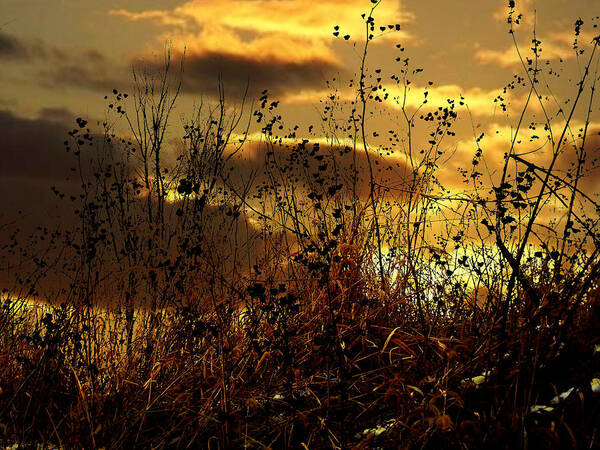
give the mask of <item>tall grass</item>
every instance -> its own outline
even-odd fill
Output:
[[[448,160],[459,115],[469,110],[463,99],[448,99],[444,105],[411,107],[405,102],[413,79],[422,72],[403,59],[393,79],[402,95],[395,100],[400,121],[383,144],[376,113],[388,95],[379,69],[368,69],[368,49],[374,39],[399,27],[375,23],[376,2],[365,16],[364,53],[353,86],[355,100],[346,102],[333,90],[319,117],[321,138],[303,138],[297,128],[287,127],[267,91],[255,105],[228,106],[222,84],[217,102],[201,104],[183,126],[183,137],[175,147],[166,143],[183,76],[167,52],[162,71],[137,70],[131,94],[114,91],[108,99],[108,118],[98,134],[80,117],[67,142],[82,189],[71,198],[77,220],[70,228],[41,234],[35,246],[9,247],[10,259],[22,262],[2,300],[0,315],[0,440],[25,446],[148,448],[370,448],[592,448],[598,445],[599,401],[598,387],[600,330],[598,207],[593,194],[582,187],[586,172],[594,168],[588,143],[594,121],[598,37],[581,54],[587,57],[575,92],[566,106],[552,108],[540,98],[548,86],[541,70],[540,43],[535,37],[530,57],[515,44],[524,65],[519,82],[526,99],[497,168],[481,146],[482,136],[474,135],[472,165],[461,169],[466,189],[445,188],[439,174]],[[527,126],[545,140],[537,154],[520,151]],[[543,120],[534,119],[530,110],[542,111]],[[259,124],[260,142],[250,131]],[[262,156],[257,165],[248,152]],[[565,171],[564,158],[574,163]]]

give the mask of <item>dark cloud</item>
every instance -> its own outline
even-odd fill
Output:
[[[290,92],[305,89],[319,89],[325,86],[325,82],[339,72],[339,68],[333,64],[322,60],[316,60],[309,62],[293,62],[274,59],[256,59],[251,56],[233,55],[215,52],[198,54],[188,54],[185,58],[182,79],[182,88],[184,93],[217,96],[220,78],[229,98],[239,98],[243,96],[247,87],[250,98],[257,98],[262,90],[268,89],[274,97]],[[132,81],[129,68],[134,67],[138,70],[157,74],[164,70],[163,59],[149,60],[137,58],[133,59],[126,65],[115,64],[99,52],[91,50],[72,54],[56,50],[52,52],[46,51],[46,58],[50,63],[38,74],[42,84],[48,87],[70,88],[75,87],[106,93],[115,88],[126,91],[131,89]],[[172,55],[172,77],[178,77],[180,55]]]
[[[15,59],[23,59],[27,58],[29,54],[28,50],[25,45],[18,40],[14,37],[4,32],[0,31],[0,58]]]
[[[585,148],[585,153],[586,157],[581,170],[582,177],[578,182],[578,187],[585,193],[593,197],[597,200],[597,194],[600,187],[600,129],[594,127],[590,127],[587,134]],[[565,177],[568,183],[573,183],[578,163],[578,155],[575,149],[572,145],[567,145],[563,147],[564,151],[558,159],[556,165],[557,173]],[[578,145],[582,145],[579,140]]]
[[[265,186],[267,190],[275,183],[290,188],[302,198],[308,193],[313,192],[327,194],[332,189],[342,190],[348,194],[354,190],[354,175],[356,171],[356,192],[359,197],[366,198],[370,192],[369,162],[363,149],[357,148],[355,153],[351,146],[334,146],[302,142],[294,144],[247,144],[240,155],[232,159],[230,180],[234,185],[238,182],[241,186],[253,178],[255,187]],[[370,159],[376,184],[382,189],[389,188],[388,195],[399,195],[412,177],[412,172],[401,158],[370,153]]]
[[[306,62],[286,61],[273,58],[264,58],[253,55],[236,55],[218,52],[187,53],[184,63],[183,91],[187,93],[214,96],[218,94],[219,79],[221,79],[228,97],[242,97],[247,87],[251,98],[257,97],[261,91],[267,89],[275,96],[304,89],[321,89],[326,81],[339,73],[340,68],[334,63],[319,58]],[[35,60],[43,62],[43,68],[38,71],[37,79],[40,84],[49,88],[83,88],[103,93],[110,92],[115,88],[126,91],[131,88],[132,82],[130,71],[131,66],[152,73],[160,73],[164,68],[164,59],[133,58],[126,64],[118,64],[106,57],[102,52],[92,49],[84,50],[68,49],[45,45],[41,42],[22,43],[8,35],[0,34],[0,57],[4,54],[14,59]],[[177,76],[181,54],[172,54],[172,75]]]
[[[69,53],[65,50],[55,46],[48,45],[43,41],[39,39],[33,39],[23,40],[0,30],[0,58],[21,62],[24,61],[30,62],[35,60],[50,63],[59,61],[69,57]]]
[[[41,64],[43,68],[37,71],[36,81],[47,88],[82,88],[105,92],[131,84],[124,67],[109,61],[103,53],[95,49],[69,49],[49,45],[39,40],[22,41],[0,30],[0,59],[22,62]]]
[[[312,88],[322,88],[327,80],[340,71],[339,67],[332,63],[318,59],[308,62],[300,62],[284,61],[272,58],[258,58],[251,55],[247,56],[216,52],[205,52],[196,54],[188,53],[185,57],[184,63],[183,86],[184,92],[195,94],[217,95],[220,77],[227,95],[239,98],[243,95],[247,87],[251,98],[255,97],[262,91],[267,89],[275,96],[291,91]],[[137,60],[132,63],[137,66],[144,66],[153,71],[161,71],[162,63],[150,63],[141,60]],[[173,61],[179,61],[181,56],[173,56]]]
[[[50,69],[43,70],[40,74],[41,83],[47,87],[76,88],[81,88],[93,90],[103,93],[107,93],[116,88],[120,90],[129,86],[132,83],[124,77],[120,79],[109,72],[113,69],[103,64],[99,64],[91,60],[82,60],[76,63],[65,61]],[[115,68],[114,72],[119,72],[122,68]]]
[[[44,109],[39,117],[33,119],[16,116],[12,112],[5,110],[0,110],[0,134],[2,138],[0,145],[2,160],[0,167],[0,175],[3,179],[10,178],[57,180],[63,180],[73,162],[73,156],[65,151],[64,141],[68,137],[67,132],[72,126],[68,118],[74,119],[74,115],[63,109]]]
[[[26,245],[27,236],[40,235],[40,227],[68,229],[78,222],[69,196],[76,195],[80,188],[80,183],[69,169],[75,165],[73,154],[66,152],[64,142],[68,136],[67,131],[71,127],[72,115],[68,110],[53,108],[42,110],[37,118],[32,119],[17,116],[7,111],[0,110],[0,159],[0,192],[4,193],[0,209],[0,243],[9,244],[14,240],[13,233],[18,229],[20,246],[34,250],[42,250],[47,242],[32,238],[32,243]]]
[[[71,140],[67,132],[76,128],[72,113],[62,108],[46,108],[35,118],[20,117],[6,110],[0,110],[0,158],[0,192],[4,193],[0,209],[0,259],[4,261],[13,260],[16,270],[0,270],[0,289],[7,287],[13,292],[23,284],[18,281],[19,276],[26,277],[37,269],[28,255],[45,254],[49,260],[56,258],[76,258],[71,253],[61,254],[63,241],[58,240],[60,246],[46,251],[50,240],[48,232],[59,229],[64,236],[71,230],[76,230],[81,223],[76,209],[80,207],[79,201],[71,201],[71,194],[75,200],[81,192],[81,180],[70,169],[77,164],[72,152],[66,152],[64,140]],[[206,256],[218,271],[246,270],[262,254],[258,244],[259,232],[242,213],[238,218],[228,213],[228,208],[218,205],[208,204],[203,217],[204,243],[207,249]],[[51,293],[68,284],[59,271],[50,270],[38,285],[40,296],[51,299]],[[181,205],[176,202],[167,204],[165,214],[167,222],[174,227],[178,220],[177,211]],[[82,166],[87,166],[96,146],[82,149]],[[145,205],[145,199],[131,199],[131,210]],[[147,217],[132,213],[133,220],[140,220],[141,229],[145,223],[140,217]],[[93,181],[94,177],[87,172],[85,179]]]
[[[66,229],[76,223],[76,219],[71,202],[59,199],[53,192],[51,186],[63,192],[77,192],[77,181],[66,179],[73,162],[73,156],[67,153],[63,144],[72,114],[63,109],[45,109],[34,119],[19,117],[6,110],[0,110],[0,190],[3,194],[0,210],[0,258],[10,262],[7,267],[15,266],[12,270],[0,270],[0,288],[23,288],[18,277],[29,278],[29,273],[35,273],[35,266],[23,253],[30,255],[43,253],[48,246],[49,240],[44,230],[57,228]]]
[[[44,58],[47,63],[38,75],[41,84],[50,88],[82,88],[100,92],[105,94],[116,88],[121,90],[130,86],[131,82],[125,67],[112,62],[100,51],[92,49],[81,51],[66,51],[62,49],[54,48],[44,50]]]

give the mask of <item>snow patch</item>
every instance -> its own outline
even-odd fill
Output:
[[[554,411],[554,408],[549,406],[541,405],[534,405],[529,408],[529,412],[533,414],[540,413],[550,413]]]
[[[462,380],[461,379],[460,386],[462,387],[470,383],[474,384],[478,386],[484,383],[488,378],[491,374],[491,371],[487,370],[489,371],[485,371],[480,375],[470,378],[466,378]]]
[[[368,428],[362,431],[361,435],[366,436],[371,435],[378,436],[384,433],[389,430],[395,425],[395,421],[393,420],[389,420],[381,424],[377,424],[376,426],[372,428]]]
[[[567,399],[570,394],[575,391],[575,387],[571,387],[571,388],[555,397],[550,401],[551,404],[556,405],[563,401]]]

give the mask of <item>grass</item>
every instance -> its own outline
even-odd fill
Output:
[[[25,446],[40,443],[74,447],[185,447],[189,446],[286,447],[394,446],[439,448],[524,446],[525,441],[534,448],[594,446],[600,396],[592,391],[590,382],[598,370],[600,356],[592,343],[598,341],[598,297],[593,295],[569,325],[558,331],[550,317],[537,324],[522,324],[530,316],[516,311],[509,318],[510,329],[503,342],[498,342],[493,321],[458,303],[446,319],[437,319],[435,331],[425,334],[409,299],[398,293],[388,293],[383,304],[379,292],[359,283],[338,284],[339,279],[327,286],[257,297],[259,305],[238,315],[187,310],[164,314],[155,330],[140,326],[128,355],[118,343],[118,334],[100,329],[109,313],[95,315],[95,348],[87,358],[82,337],[91,333],[68,312],[57,311],[33,325],[26,320],[10,324],[11,334],[3,333],[1,374],[5,439]],[[347,281],[362,278],[357,270],[342,270]],[[574,388],[558,405],[551,402],[551,398]],[[549,407],[539,413],[536,404]]]

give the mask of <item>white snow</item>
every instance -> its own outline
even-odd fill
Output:
[[[576,388],[572,387],[571,388],[557,396],[554,397],[550,402],[551,404],[556,405],[565,400],[575,389]]]
[[[460,385],[461,387],[469,383],[472,383],[478,386],[484,383],[491,374],[491,371],[485,371],[480,375],[470,378],[466,378],[462,380],[461,379]]]
[[[541,405],[534,405],[529,408],[530,413],[536,413],[547,412],[549,413],[554,411],[554,408],[549,406]]]

